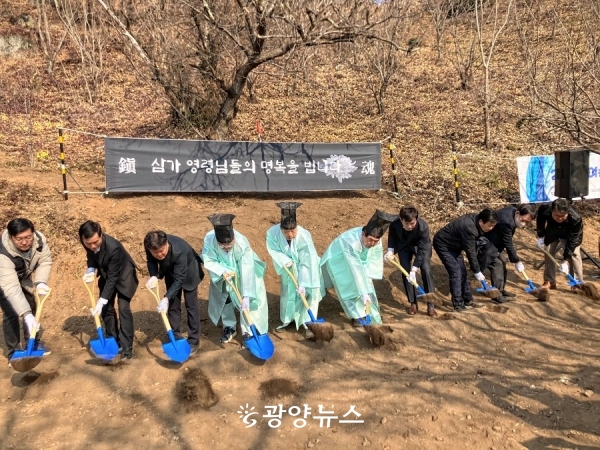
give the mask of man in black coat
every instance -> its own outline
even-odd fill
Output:
[[[486,208],[478,214],[467,214],[453,220],[436,233],[433,240],[433,246],[449,275],[450,291],[455,312],[460,312],[473,306],[473,299],[469,284],[467,280],[466,269],[462,253],[464,251],[467,257],[470,267],[478,281],[484,281],[485,277],[481,272],[477,256],[477,241],[484,233],[492,230],[497,222],[497,216],[493,210]]]
[[[583,222],[581,217],[570,205],[568,199],[558,198],[549,205],[543,205],[538,209],[537,222],[538,247],[545,248],[551,255],[555,253],[559,244],[563,247],[563,262],[560,269],[565,274],[574,272],[578,280],[583,281],[583,270],[580,249],[583,237]],[[554,262],[545,256],[544,288],[556,289],[556,266]]]
[[[503,303],[516,296],[506,291],[505,287],[507,276],[507,261],[506,256],[502,253],[505,249],[509,261],[514,264],[517,272],[524,272],[525,268],[518,255],[513,242],[513,237],[517,228],[524,228],[535,219],[535,209],[529,205],[522,205],[518,207],[510,206],[496,211],[498,222],[492,230],[483,235],[488,241],[487,245],[479,249],[478,257],[481,271],[490,270],[492,285],[499,289],[502,295],[492,301],[498,303]]]
[[[93,282],[97,272],[100,297],[96,304],[96,309],[91,309],[92,315],[99,314],[104,321],[106,334],[115,338],[122,350],[122,358],[131,359],[133,355],[132,349],[134,334],[134,326],[130,303],[138,285],[136,266],[132,258],[119,241],[108,235],[103,233],[99,222],[87,221],[79,227],[79,234],[80,240],[86,251],[88,268],[82,279],[87,283]],[[120,327],[117,318],[115,308],[115,300],[118,296]]]
[[[159,230],[149,232],[144,239],[148,268],[150,277],[146,284],[149,289],[154,289],[157,285],[159,279],[165,278],[167,291],[157,308],[158,312],[167,312],[170,325],[177,339],[181,336],[181,296],[183,292],[187,313],[188,337],[192,355],[198,351],[200,335],[200,318],[198,298],[198,287],[203,277],[200,255],[184,240]]]
[[[388,251],[385,257],[387,258],[397,254],[401,265],[409,274],[409,279],[402,274],[404,288],[410,304],[408,314],[413,315],[417,313],[418,307],[416,290],[409,280],[416,282],[416,273],[420,270],[423,282],[423,288],[426,293],[433,293],[435,288],[430,266],[432,253],[432,246],[428,224],[420,217],[416,208],[411,206],[406,206],[400,209],[398,218],[390,225],[388,233]],[[432,317],[438,316],[433,304],[427,303],[427,314]]]

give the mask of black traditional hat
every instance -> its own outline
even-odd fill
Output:
[[[234,232],[232,222],[236,216],[231,214],[214,214],[208,217],[214,228],[215,232],[215,236],[218,242],[222,244],[227,244],[234,240]]]
[[[302,203],[296,202],[281,202],[276,204],[281,210],[281,228],[288,230],[292,230],[297,227],[296,214],[296,209],[302,205]]]
[[[372,237],[381,238],[389,226],[397,217],[397,215],[391,214],[378,210],[376,210],[375,214],[371,218],[368,223],[364,228],[365,234]]]

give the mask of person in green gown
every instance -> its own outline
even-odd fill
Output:
[[[268,332],[268,308],[264,277],[267,265],[256,255],[246,237],[233,229],[232,221],[236,217],[231,214],[214,214],[208,217],[215,229],[207,233],[204,240],[202,255],[204,265],[210,276],[208,313],[211,320],[216,326],[221,318],[223,329],[223,335],[220,339],[221,344],[228,343],[236,336],[237,323],[235,309],[248,310],[252,321],[260,335]],[[244,315],[240,314],[241,329],[246,338],[252,334]],[[236,286],[242,298],[238,298],[230,283]]]
[[[314,316],[317,316],[319,303],[323,296],[324,292],[318,254],[314,246],[310,232],[298,225],[296,219],[296,209],[302,204],[297,202],[281,202],[276,204],[281,210],[281,219],[280,224],[275,225],[267,231],[266,240],[267,250],[272,258],[275,269],[280,278],[280,319],[283,324],[277,328],[282,330],[294,320],[297,331],[302,324],[307,339],[315,337],[305,324],[311,319],[299,295],[304,295]],[[288,271],[292,274],[295,280],[290,277]]]
[[[396,216],[377,210],[369,221],[366,226],[353,228],[339,235],[329,246],[323,255],[320,262],[325,287],[333,287],[347,317],[351,319],[353,326],[360,326],[365,323],[367,303],[370,303],[371,323],[380,324],[381,320],[378,301],[372,279],[383,279],[383,249],[380,239]]]

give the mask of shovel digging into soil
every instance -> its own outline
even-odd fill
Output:
[[[334,331],[332,325],[325,322],[325,320],[321,318],[315,318],[310,308],[310,306],[303,293],[299,295],[305,307],[310,318],[311,321],[304,323],[313,334],[315,340],[323,340],[328,342],[332,340],[334,336]],[[297,280],[293,273],[285,266],[283,267],[298,289],[299,285]]]
[[[550,294],[547,288],[540,287],[536,287],[533,282],[532,282],[524,271],[521,271],[522,274],[528,285],[528,287],[524,288],[525,292],[534,296],[537,300],[545,302],[550,299]]]
[[[371,324],[371,320],[370,315],[371,310],[370,306],[371,302],[367,300],[366,307],[366,315],[364,319],[358,319],[359,323],[363,326],[368,334],[371,343],[378,348],[390,344],[389,337],[380,329],[378,325]]]
[[[585,296],[597,302],[600,301],[600,294],[597,288],[593,283],[585,282],[577,280],[569,273],[565,273],[565,275],[569,281],[568,283],[572,288],[581,290]],[[544,248],[537,247],[560,269],[561,266],[559,262]]]
[[[500,297],[501,293],[500,292],[497,288],[493,286],[489,286],[485,280],[481,280],[482,287],[477,289],[477,292],[480,293],[487,298],[494,300],[495,299],[499,297]]]

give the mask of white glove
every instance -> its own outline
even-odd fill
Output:
[[[44,296],[48,294],[50,290],[49,286],[47,284],[43,283],[39,283],[36,287],[38,295]]]
[[[157,310],[160,313],[167,312],[168,308],[168,298],[164,297],[159,303]]]
[[[31,312],[24,317],[25,323],[28,329],[30,335],[32,335],[35,328],[37,324],[34,316]]]
[[[393,249],[388,249],[387,253],[384,255],[384,259],[388,260],[393,258],[394,254],[394,253]]]
[[[243,297],[242,300],[241,305],[243,310],[248,310],[249,312],[250,304],[249,297]]]
[[[362,296],[362,300],[365,305],[366,305],[368,301],[369,303],[371,300],[370,295],[368,294],[363,294]]]
[[[537,246],[540,248],[545,248],[544,238],[542,237],[543,238],[539,238],[537,242]]]
[[[525,268],[522,262],[518,261],[520,262],[515,263],[515,267],[516,271],[520,273],[524,271],[525,269]]]
[[[569,272],[569,263],[566,261],[565,261],[561,263],[560,267],[560,271],[564,274],[568,274]]]
[[[100,316],[102,311],[103,306],[107,304],[108,300],[103,298],[99,298],[96,304],[95,308],[90,308],[90,311],[92,316],[96,316],[96,315]]]
[[[297,293],[300,295],[305,295],[306,293],[305,288],[303,286],[299,286],[297,290]]]
[[[479,281],[485,281],[485,276],[480,272],[478,272],[475,274],[475,278]]]
[[[91,272],[89,271],[84,274],[82,278],[85,283],[90,283],[94,282],[95,278],[95,274],[93,270]]]
[[[291,260],[289,261],[286,263],[285,262],[285,267],[290,268],[294,265],[294,262]]]
[[[417,282],[416,277],[416,273],[418,269],[418,268],[413,266],[410,273],[409,274],[409,279],[411,283],[416,284]]]
[[[235,273],[233,272],[224,272],[222,275],[222,276],[225,280],[230,281],[235,275]]]
[[[158,285],[158,280],[156,276],[153,276],[149,278],[146,283],[146,287],[151,290],[155,289]]]

